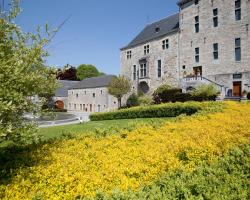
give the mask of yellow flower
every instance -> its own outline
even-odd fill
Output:
[[[168,122],[161,127],[155,128],[144,125],[129,133],[125,132],[128,137],[124,138],[119,135],[114,135],[104,138],[98,138],[91,136],[57,142],[49,145],[45,145],[40,149],[33,153],[32,157],[38,161],[34,166],[19,169],[16,175],[12,174],[14,178],[10,184],[0,186],[0,198],[11,200],[12,199],[31,199],[34,197],[42,197],[45,199],[73,199],[78,196],[94,196],[97,191],[103,191],[108,193],[117,188],[124,191],[131,189],[136,190],[140,187],[150,183],[169,171],[179,169],[183,169],[189,171],[193,170],[199,164],[205,162],[213,162],[235,145],[248,141],[250,134],[250,104],[246,103],[235,103],[229,102],[223,112],[206,115],[198,115],[184,118],[175,122]]]

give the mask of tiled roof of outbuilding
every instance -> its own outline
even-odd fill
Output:
[[[81,81],[69,88],[70,89],[83,89],[92,88],[107,87],[111,81],[114,76],[115,75],[104,75],[102,76],[90,78],[85,79]]]
[[[121,50],[123,50],[131,48],[136,46],[150,41],[168,34],[175,32],[179,30],[179,13],[163,19],[159,21],[153,23],[146,26],[140,34],[131,42],[125,47],[121,48]]]
[[[58,80],[58,82],[60,85],[60,86],[55,92],[55,97],[68,97],[68,89],[78,83],[80,82],[78,81],[74,81],[62,80]]]

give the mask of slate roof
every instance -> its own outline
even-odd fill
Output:
[[[90,78],[85,79],[76,84],[69,88],[70,89],[84,89],[91,88],[106,87],[108,86],[114,76],[115,75],[104,75],[102,76]]]
[[[135,37],[135,39],[126,46],[120,49],[123,50],[128,49],[136,46],[150,41],[168,34],[175,32],[179,30],[179,13],[173,15],[151,24],[147,25],[139,35]],[[157,30],[158,27],[158,32]]]
[[[180,0],[177,2],[177,6],[178,4],[179,6],[191,1],[193,0]]]
[[[76,84],[80,82],[78,81],[74,81],[62,80],[58,80],[59,85],[60,84],[59,88],[55,91],[55,97],[68,97],[68,89],[75,85]]]

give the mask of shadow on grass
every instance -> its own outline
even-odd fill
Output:
[[[43,164],[41,161],[41,157],[39,154],[39,149],[40,149],[46,144],[50,144],[55,143],[55,140],[51,140],[49,141],[45,141],[38,144],[33,144],[21,147],[15,146],[0,147],[0,185],[6,185],[10,183],[13,177],[17,175],[18,174],[18,170],[22,168],[28,168],[39,164]],[[49,149],[45,150],[44,148],[43,151],[47,154],[45,155],[50,155],[49,150]]]

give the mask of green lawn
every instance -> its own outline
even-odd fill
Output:
[[[41,138],[44,140],[55,138],[59,138],[65,135],[70,133],[75,135],[84,134],[91,132],[95,134],[101,132],[101,133],[106,132],[118,133],[119,132],[123,129],[132,130],[138,126],[144,124],[150,124],[154,126],[158,126],[167,121],[170,120],[177,119],[175,118],[145,118],[143,119],[127,119],[117,120],[95,121],[91,121],[83,124],[79,124],[60,126],[50,127],[44,128],[40,128],[38,134],[43,137]]]

